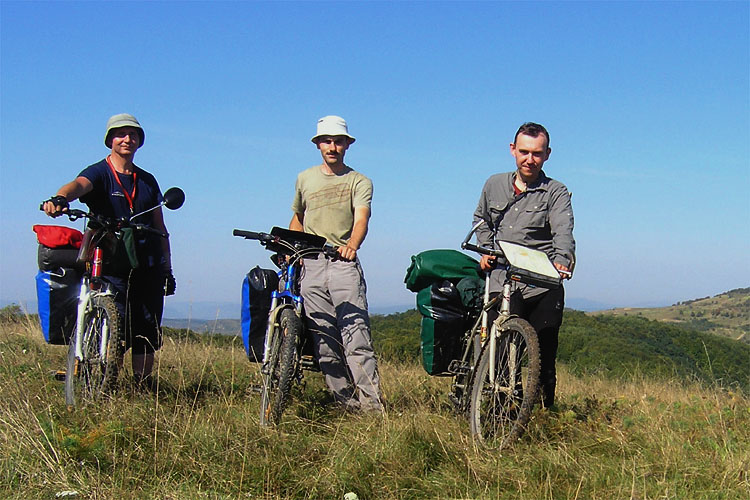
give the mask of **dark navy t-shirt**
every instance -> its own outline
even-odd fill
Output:
[[[129,217],[134,214],[142,212],[159,204],[163,198],[155,177],[139,167],[134,166],[134,170],[137,184],[132,213],[127,199],[124,193],[123,188],[129,193],[133,193],[133,175],[116,173],[123,187],[115,180],[113,172],[105,159],[84,169],[79,175],[89,180],[93,186],[93,190],[79,199],[94,213],[108,217]],[[158,236],[146,233],[138,234],[137,243],[137,251],[139,260],[143,266],[150,267],[160,264],[161,259],[161,243]],[[153,211],[137,218],[135,222],[152,225]]]

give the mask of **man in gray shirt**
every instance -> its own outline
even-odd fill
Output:
[[[541,169],[551,154],[548,131],[541,125],[529,122],[520,126],[509,151],[516,161],[516,171],[493,175],[485,183],[474,217],[474,224],[483,219],[486,223],[476,232],[478,245],[497,249],[496,241],[508,241],[545,252],[563,278],[570,278],[575,262],[575,243],[572,232],[574,224],[570,193],[563,184],[546,176]],[[564,309],[564,291],[562,287],[552,290],[515,283],[511,299],[511,312],[529,321],[538,333],[541,355],[541,376],[543,405],[548,408],[554,404],[556,380],[555,362],[558,344],[558,335]],[[501,293],[506,271],[493,268],[493,257],[483,256],[479,266],[485,271],[491,271],[490,290],[492,296]],[[497,318],[495,310],[489,320]]]

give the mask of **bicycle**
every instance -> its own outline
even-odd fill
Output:
[[[262,381],[261,388],[260,425],[264,427],[279,424],[284,408],[289,404],[291,388],[294,381],[301,383],[303,369],[318,370],[317,365],[312,356],[303,354],[305,343],[309,341],[303,322],[303,300],[300,294],[300,275],[302,267],[302,258],[315,259],[322,254],[333,259],[338,255],[335,248],[327,243],[324,237],[277,227],[273,227],[270,234],[234,229],[233,235],[247,239],[256,240],[268,250],[273,252],[272,261],[278,266],[279,287],[271,293],[271,301],[260,369]]]
[[[527,321],[510,313],[510,298],[513,281],[551,289],[561,285],[561,276],[544,253],[507,242],[499,242],[501,249],[497,250],[470,244],[469,240],[485,221],[480,221],[471,230],[461,244],[462,249],[496,257],[496,265],[506,268],[506,277],[501,294],[491,299],[489,292],[489,272],[485,276],[485,286],[481,311],[470,329],[465,332],[462,339],[463,350],[461,359],[450,361],[448,372],[453,376],[450,397],[458,412],[467,416],[473,438],[484,447],[500,449],[521,437],[531,417],[532,411],[540,396],[540,352],[537,332]],[[499,305],[499,317],[488,326],[488,312]]]
[[[72,222],[84,217],[89,221],[79,253],[78,261],[84,264],[77,305],[77,312],[75,328],[69,344],[65,376],[65,401],[69,408],[75,407],[78,400],[85,402],[93,401],[108,393],[114,388],[123,359],[125,342],[123,320],[118,312],[114,298],[115,293],[104,276],[104,269],[114,254],[115,245],[122,236],[122,230],[128,228],[137,231],[149,232],[164,237],[169,236],[147,225],[132,222],[138,217],[163,206],[174,211],[181,207],[186,196],[180,188],[170,188],[164,193],[162,202],[156,206],[128,218],[111,218],[78,209],[69,209],[63,212]]]

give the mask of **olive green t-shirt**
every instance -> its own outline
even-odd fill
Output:
[[[303,227],[305,232],[325,237],[328,243],[338,246],[345,246],[351,236],[354,220],[354,207],[371,207],[372,191],[372,183],[370,179],[347,166],[341,174],[324,174],[320,165],[316,165],[301,172],[297,177],[294,200],[292,206],[294,213],[303,214]]]

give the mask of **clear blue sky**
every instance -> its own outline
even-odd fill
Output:
[[[544,170],[573,191],[579,266],[566,291],[570,303],[586,300],[614,306],[663,305],[750,285],[750,128],[749,2],[49,2],[0,2],[1,37],[0,252],[0,302],[33,303],[37,245],[30,225],[51,222],[38,209],[39,202],[107,153],[102,141],[107,117],[124,111],[138,116],[148,137],[135,162],[156,175],[163,189],[178,184],[188,193],[184,208],[167,214],[178,293],[167,301],[167,316],[183,315],[185,303],[235,318],[242,277],[254,265],[273,266],[259,244],[231,237],[232,228],[264,230],[289,224],[295,173],[321,160],[311,141],[317,118],[331,113],[345,116],[357,141],[345,156],[348,164],[372,178],[375,188],[370,233],[360,254],[368,282],[371,309],[413,305],[414,297],[402,284],[411,255],[430,248],[457,248],[468,228],[483,183],[490,174],[515,168],[507,148],[519,123],[536,120],[549,128],[553,153]]]

